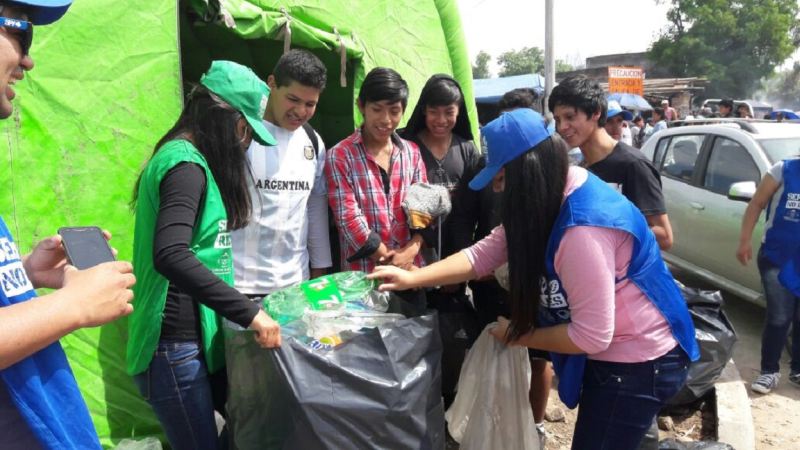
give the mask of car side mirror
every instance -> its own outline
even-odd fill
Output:
[[[752,181],[744,181],[742,182],[733,183],[730,188],[727,197],[732,200],[737,201],[749,202],[755,194],[757,187],[756,183]]]

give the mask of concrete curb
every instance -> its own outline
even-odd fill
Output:
[[[715,385],[718,423],[718,441],[729,444],[736,450],[755,450],[755,435],[751,410],[751,404],[745,384],[742,380],[732,358],[726,365]]]

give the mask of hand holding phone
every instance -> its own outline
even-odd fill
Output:
[[[58,234],[62,237],[62,243],[69,263],[80,270],[87,269],[102,263],[116,260],[105,236],[99,227],[90,226],[88,227],[63,227],[58,230]]]

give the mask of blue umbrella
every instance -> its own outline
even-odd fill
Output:
[[[800,119],[800,116],[792,110],[786,109],[780,109],[774,110],[770,113],[770,119],[776,119],[778,113],[782,113],[784,118],[788,120],[795,120]]]
[[[540,74],[527,74],[514,76],[486,79],[477,79],[473,80],[473,91],[477,103],[497,103],[502,97],[507,92],[517,88],[532,88],[537,94],[542,95],[544,91],[545,80]]]
[[[617,101],[622,107],[633,110],[645,111],[649,111],[653,109],[651,105],[642,97],[636,94],[622,93],[613,93],[608,95],[607,100],[611,101],[612,100]]]

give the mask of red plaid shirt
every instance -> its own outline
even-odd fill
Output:
[[[359,129],[327,152],[325,171],[328,184],[329,201],[339,235],[343,268],[349,265],[350,270],[359,270],[370,273],[376,264],[367,257],[347,263],[347,259],[365,246],[371,233],[376,232],[388,249],[400,249],[410,241],[411,233],[401,204],[410,185],[420,182],[427,182],[426,170],[418,148],[414,143],[402,139],[395,134],[392,139],[394,144],[390,161],[390,187],[388,197],[385,192],[379,166],[371,155],[367,154]],[[419,253],[413,262],[420,268],[425,262]]]

